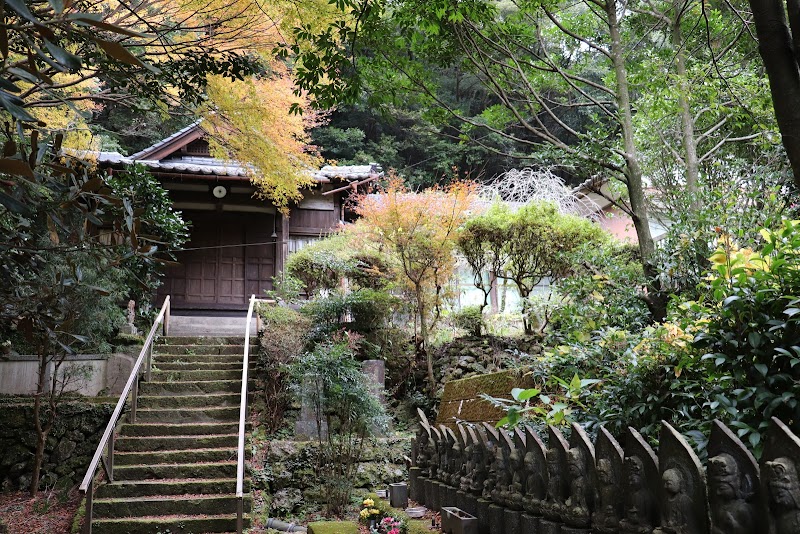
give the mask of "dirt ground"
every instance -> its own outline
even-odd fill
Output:
[[[52,491],[40,492],[33,500],[27,492],[0,493],[0,533],[17,534],[69,534],[76,513],[80,503],[80,495],[76,488],[68,492],[60,491]]]

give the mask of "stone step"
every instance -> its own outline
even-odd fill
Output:
[[[144,534],[167,533],[175,534],[182,533],[219,533],[236,532],[236,514],[226,514],[214,516],[194,516],[188,515],[164,517],[146,517],[97,520],[93,522],[93,534]],[[249,528],[250,518],[245,517],[245,526]]]
[[[221,478],[219,479],[200,479],[166,480],[124,481],[102,484],[96,489],[95,494],[97,498],[116,498],[165,495],[200,494],[224,494],[235,493],[236,483],[236,478]],[[250,481],[245,477],[244,488],[245,492],[250,492]]]
[[[133,481],[193,478],[208,478],[212,479],[227,478],[232,478],[236,477],[237,461],[232,461],[221,462],[200,463],[196,464],[192,463],[165,464],[151,465],[119,465],[114,468],[114,479],[120,481]]]
[[[174,396],[187,395],[195,395],[211,393],[239,393],[241,390],[241,377],[237,380],[217,380],[188,382],[165,382],[161,381],[145,382],[140,382],[140,395],[170,395]],[[251,391],[255,384],[254,380],[248,380]]]
[[[243,353],[240,352],[235,354],[226,354],[222,355],[212,354],[158,354],[154,355],[153,365],[159,365],[165,363],[209,363],[213,362],[226,363],[241,363],[243,360]],[[257,358],[255,353],[250,353],[250,359],[256,362]]]
[[[152,465],[186,463],[204,463],[230,461],[237,461],[237,447],[221,448],[201,448],[181,450],[134,452],[119,452],[114,455],[115,466],[132,465],[141,465],[145,463]]]
[[[137,412],[137,422],[148,423],[148,422],[177,423],[204,422],[227,422],[238,421],[240,406],[227,406],[221,407],[181,408],[177,409],[173,408],[166,409],[156,408],[139,409]]]
[[[145,516],[186,515],[212,515],[235,514],[237,510],[237,500],[234,493],[225,495],[180,495],[162,496],[130,497],[122,499],[96,499],[93,504],[93,515],[99,519],[104,518],[129,518]],[[245,512],[250,512],[250,499],[246,498],[243,503]]]
[[[237,335],[209,336],[185,335],[179,335],[159,337],[155,344],[159,346],[163,345],[167,346],[178,345],[201,345],[205,346],[210,345],[238,345],[240,346],[244,344],[244,329],[241,334]],[[256,338],[255,331],[251,329],[251,344]]]
[[[126,424],[121,428],[120,436],[148,437],[173,436],[208,436],[238,434],[238,422],[227,421],[223,422],[199,422],[177,423],[150,423],[141,421],[134,424]]]
[[[122,436],[115,441],[115,450],[119,452],[150,452],[197,448],[209,448],[236,447],[238,443],[238,434],[233,434],[209,435],[148,436],[144,437]]]
[[[187,382],[217,380],[230,380],[241,379],[241,370],[194,370],[168,371],[152,370],[152,380],[162,382]]]
[[[139,409],[162,408],[181,408],[204,407],[208,408],[215,407],[221,407],[238,406],[241,402],[241,393],[209,393],[200,395],[159,396],[140,395],[138,402]]]
[[[157,346],[155,350],[158,358],[160,358],[164,355],[206,355],[210,356],[217,355],[243,355],[243,344],[239,344],[211,345],[193,345],[189,344],[185,345],[174,344]],[[257,345],[251,343],[250,352],[253,355],[258,349]]]
[[[241,359],[239,361],[231,362],[217,362],[213,361],[203,362],[184,362],[180,361],[172,362],[162,361],[154,362],[153,367],[153,371],[175,371],[179,372],[190,371],[238,371],[240,377],[243,366]],[[256,362],[250,361],[250,369],[252,370]]]

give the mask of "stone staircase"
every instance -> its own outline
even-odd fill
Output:
[[[93,533],[162,534],[190,534],[236,532],[236,493],[237,450],[243,345],[243,338],[170,337],[161,339],[155,347],[151,382],[141,382],[136,424],[123,424],[116,440],[114,462],[114,482],[100,485],[96,491],[93,508]],[[245,495],[245,511],[249,512],[251,499]],[[249,482],[245,479],[245,490],[249,493]]]

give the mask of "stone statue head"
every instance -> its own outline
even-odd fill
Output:
[[[643,468],[643,462],[638,456],[631,456],[624,459],[625,471],[627,475],[628,484],[633,488],[638,488],[642,486]]]
[[[546,450],[546,457],[548,473],[552,475],[557,473],[560,469],[560,457],[559,450],[553,447]]]
[[[731,454],[722,453],[709,459],[708,471],[708,475],[711,487],[717,496],[726,500],[729,500],[741,497],[741,483],[738,465]]]
[[[662,475],[662,480],[664,488],[668,495],[676,495],[685,491],[683,474],[676,468],[671,468],[664,471]]]
[[[597,468],[597,475],[599,482],[605,485],[613,484],[613,476],[612,465],[610,460],[606,458],[602,458],[598,461]]]
[[[780,507],[791,509],[796,509],[800,508],[800,483],[794,463],[790,458],[782,457],[775,460],[766,462],[765,468],[765,477],[770,497],[772,501]]]
[[[577,447],[569,448],[567,455],[568,471],[571,477],[579,477],[584,474],[585,468],[584,456],[582,450]]]

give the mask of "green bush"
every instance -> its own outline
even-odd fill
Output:
[[[358,362],[354,358],[354,348],[344,338],[319,344],[312,351],[305,354],[291,365],[294,388],[307,406],[311,407],[316,419],[318,434],[319,453],[317,457],[317,471],[321,474],[328,497],[328,513],[338,513],[349,503],[359,459],[366,439],[386,428],[387,419],[383,405],[370,388]],[[327,426],[327,435],[322,431]]]
[[[307,245],[300,250],[290,255],[286,262],[286,270],[287,274],[302,282],[306,293],[310,296],[318,294],[322,290],[331,290],[338,287],[343,279],[348,276],[355,266],[355,261],[350,257],[349,248],[343,235],[336,235],[319,240]]]
[[[484,324],[481,306],[466,306],[453,314],[453,321],[456,327],[466,331],[472,336],[479,337],[484,328]]]
[[[268,433],[276,432],[283,423],[283,416],[291,400],[289,395],[286,365],[302,355],[308,341],[311,325],[310,319],[289,307],[259,304],[257,310],[263,324],[259,334],[259,349],[256,369],[259,377],[264,403],[262,414],[262,421]]]
[[[319,341],[324,339],[334,332],[344,328],[362,334],[367,334],[386,327],[394,311],[401,303],[400,299],[383,290],[364,288],[344,293],[335,290],[325,297],[318,297],[308,302],[301,308],[301,312],[312,320],[313,326],[312,339]]]

